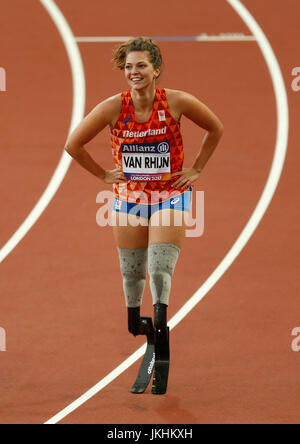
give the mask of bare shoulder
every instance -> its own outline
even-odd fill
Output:
[[[121,108],[122,98],[122,94],[120,93],[117,94],[112,96],[106,99],[99,104],[101,104],[109,108],[109,107],[113,109],[119,109]]]
[[[176,121],[180,121],[180,120],[182,113],[182,91],[170,89],[165,89],[169,108],[171,113],[173,117]]]
[[[201,103],[200,100],[191,94],[180,90],[166,89],[166,93],[168,101],[169,104],[180,108],[185,108],[188,104],[192,102],[196,102]]]
[[[179,118],[183,115],[194,122],[199,126],[207,130],[211,130],[217,128],[221,130],[222,124],[218,118],[210,108],[193,95],[189,93],[183,91],[175,90],[166,90],[167,98],[169,106],[174,117],[175,113]]]
[[[97,105],[92,112],[93,113],[100,116],[105,116],[106,121],[110,126],[114,126],[114,125],[118,118],[121,111],[122,102],[121,93],[119,93],[104,100]]]
[[[68,139],[68,146],[83,146],[91,140],[101,131],[108,126],[113,127],[119,116],[121,109],[121,93],[116,95],[108,98],[101,102],[93,108],[91,112],[85,117],[75,129],[72,133]]]
[[[167,89],[167,88],[165,89],[168,102],[169,105],[172,106],[176,106],[180,102],[181,94],[182,96],[182,91],[171,89]]]
[[[190,106],[196,103],[200,104],[201,102],[194,96],[184,91],[170,89],[166,89],[166,92],[168,103],[170,110],[174,117],[177,116],[176,120],[180,120],[180,117],[188,110]]]

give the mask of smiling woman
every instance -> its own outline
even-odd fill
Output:
[[[132,388],[132,393],[143,393],[150,381],[153,367],[151,363],[155,355],[152,394],[164,394],[167,389],[169,366],[169,329],[167,325],[167,308],[169,304],[172,278],[185,236],[186,218],[182,216],[190,211],[192,184],[197,180],[221,138],[224,126],[210,109],[193,96],[181,91],[157,88],[157,81],[161,74],[163,62],[159,47],[150,38],[138,37],[119,46],[114,53],[114,64],[123,71],[130,89],[103,101],[89,114],[70,136],[65,148],[68,153],[92,174],[106,183],[113,184],[115,223],[113,229],[118,251],[126,305],[128,309],[128,330],[134,335],[147,335],[148,347],[136,382]],[[183,169],[184,153],[180,122],[182,114],[208,132],[192,167]],[[115,166],[115,170],[105,170],[91,158],[84,146],[108,125],[110,129],[111,143]],[[139,317],[146,280],[147,270],[150,277],[150,286],[154,308],[154,328],[151,319]],[[165,225],[166,215],[169,222]]]

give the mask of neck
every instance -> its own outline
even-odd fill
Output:
[[[146,110],[151,108],[152,109],[155,97],[156,91],[155,84],[150,86],[150,88],[138,90],[135,89],[131,90],[131,94],[133,103],[136,110]]]

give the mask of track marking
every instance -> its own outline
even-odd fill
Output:
[[[246,41],[256,41],[255,36],[251,35],[246,35],[242,33],[221,33],[217,35],[211,35],[204,33],[197,36],[157,36],[150,37],[154,40],[158,42],[168,42],[185,41],[189,42],[193,41],[202,42],[212,42],[239,41],[237,42]],[[76,37],[76,42],[87,43],[92,43],[115,42],[124,42],[134,37],[132,36],[82,36],[80,37]]]
[[[80,53],[73,34],[65,18],[53,0],[39,0],[46,9],[56,26],[66,48],[71,67],[73,83],[73,106],[69,134],[78,124],[84,116],[85,104],[85,79],[83,65]],[[73,159],[64,151],[54,173],[47,187],[37,203],[23,223],[5,245],[0,249],[0,263],[6,258],[24,237],[40,217],[54,196],[61,184]]]
[[[259,201],[250,219],[235,243],[219,265],[207,280],[191,298],[184,305],[170,321],[169,324],[171,331],[196,306],[223,275],[235,260],[249,240],[258,226],[271,202],[277,187],[280,178],[284,163],[287,149],[289,125],[289,115],[287,95],[280,67],[271,46],[261,28],[246,8],[241,4],[239,0],[226,0],[240,16],[255,36],[259,46],[265,59],[271,75],[276,100],[277,118],[277,139],[270,173]],[[145,353],[146,343],[144,345],[88,391],[64,409],[48,420],[45,424],[56,424],[94,396],[115,379],[138,360]]]

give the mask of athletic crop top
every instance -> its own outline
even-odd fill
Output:
[[[138,123],[135,119],[134,109],[130,91],[123,92],[121,113],[115,126],[111,130],[111,139],[112,151],[116,168],[122,167],[124,173],[127,178],[126,182],[112,185],[114,194],[118,199],[133,203],[148,204],[154,204],[179,195],[186,191],[189,187],[181,191],[175,189],[171,186],[179,177],[170,177],[172,173],[182,171],[184,156],[182,137],[179,123],[175,121],[170,112],[167,101],[165,89],[156,89],[156,93],[151,117],[148,122]]]

